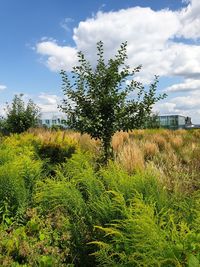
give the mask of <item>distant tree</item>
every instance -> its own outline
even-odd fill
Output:
[[[154,129],[160,128],[160,124],[159,117],[157,113],[152,113],[147,120],[145,126],[145,128]]]
[[[6,121],[4,117],[2,116],[0,116],[0,134],[6,134]]]
[[[12,101],[11,105],[7,104],[6,109],[6,116],[5,120],[7,131],[11,133],[21,133],[29,129],[29,128],[37,126],[39,118],[40,118],[40,109],[30,98],[27,104],[26,105],[22,98],[23,97],[23,93],[19,95],[15,95]]]
[[[145,127],[145,123],[151,115],[152,108],[153,104],[165,97],[165,94],[156,96],[156,91],[158,80],[156,75],[154,81],[150,86],[148,90],[139,82],[132,79],[135,73],[140,72],[141,66],[136,67],[132,71],[125,63],[127,56],[127,43],[122,43],[120,48],[114,58],[109,59],[106,65],[104,58],[103,41],[97,43],[98,58],[95,70],[86,59],[82,52],[78,52],[79,65],[74,67],[72,73],[72,81],[71,83],[65,71],[61,71],[63,83],[63,92],[66,97],[63,101],[60,109],[68,115],[68,126],[81,132],[90,134],[92,138],[99,139],[102,141],[104,158],[105,163],[112,154],[111,140],[115,132],[121,130],[126,131],[137,128]],[[136,97],[130,94],[135,90]]]

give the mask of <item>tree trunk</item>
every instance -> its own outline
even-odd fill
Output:
[[[111,137],[107,138],[109,137],[105,138],[102,140],[103,150],[103,164],[107,164],[109,159],[112,159],[113,157],[113,149],[111,143],[112,138]]]

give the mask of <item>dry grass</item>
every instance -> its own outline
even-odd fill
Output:
[[[127,132],[129,133],[129,137],[132,139],[143,139],[145,135],[145,130],[141,129],[142,130],[136,130]]]
[[[153,142],[158,146],[159,150],[160,151],[164,151],[167,147],[167,142],[165,138],[160,134],[155,134],[153,137]]]
[[[151,159],[156,155],[159,153],[159,149],[157,144],[149,142],[148,140],[147,143],[146,141],[143,145],[143,149],[142,147],[143,151],[145,160],[147,160]]]
[[[81,149],[81,150],[86,151],[90,151],[96,155],[96,154],[100,153],[100,147],[101,145],[100,140],[96,140],[91,138],[88,134],[82,134],[84,135],[79,135],[77,138],[78,143]]]
[[[142,152],[138,145],[134,142],[133,141],[129,141],[128,143],[124,145],[118,153],[116,157],[116,161],[126,170],[130,173],[134,172],[135,171],[144,169],[144,157]]]
[[[146,169],[151,163],[159,174],[159,178],[167,189],[174,192],[185,193],[184,191],[188,192],[188,194],[195,188],[200,189],[199,175],[200,167],[200,130],[189,131],[183,130],[174,131],[158,129],[159,130],[137,130],[126,132],[118,132],[113,136],[112,143],[115,160],[121,166],[130,173]],[[71,140],[76,143],[79,148],[83,151],[91,151],[97,159],[100,155],[101,142],[90,138],[90,136],[85,134],[83,135],[73,131],[52,131],[40,129],[30,131],[41,140],[44,142],[68,142]]]
[[[90,151],[95,154],[99,152],[100,148],[100,141],[98,140],[92,139],[88,134],[84,134],[82,135],[79,133],[74,131],[68,130],[63,131],[59,130],[58,131],[39,128],[37,129],[32,129],[28,132],[30,132],[36,136],[44,143],[50,142],[54,142],[65,143],[65,141],[69,142],[70,140],[78,145],[82,151]]]
[[[177,149],[183,145],[183,140],[181,136],[173,136],[170,141],[172,146],[173,147]]]
[[[115,153],[120,151],[123,146],[127,141],[128,143],[129,138],[129,134],[126,132],[121,131],[116,133],[115,134],[112,139],[112,142],[113,150]]]

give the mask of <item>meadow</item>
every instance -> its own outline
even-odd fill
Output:
[[[173,131],[161,129],[149,130],[136,130],[128,132],[119,132],[115,134],[112,141],[114,157],[105,167],[98,163],[101,152],[101,143],[89,137],[72,131],[51,131],[39,129],[33,129],[23,134],[0,137],[0,266],[16,267],[21,266],[39,266],[43,267],[58,266],[84,266],[114,266],[131,267],[135,266],[176,267],[186,266],[191,267],[200,266],[200,130],[181,130]]]

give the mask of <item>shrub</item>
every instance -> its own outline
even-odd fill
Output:
[[[6,202],[10,211],[13,216],[16,212],[27,205],[31,200],[35,185],[36,181],[40,177],[42,169],[42,161],[35,159],[34,148],[27,140],[23,144],[22,139],[17,140],[17,136],[11,136],[4,140],[0,147],[0,206],[3,210]]]
[[[98,153],[98,142],[93,141],[87,136],[82,136],[78,133],[66,131],[62,132],[52,132],[38,129],[29,134],[15,135],[3,138],[0,147],[0,215],[1,219],[0,232],[0,266],[7,266],[114,266],[150,266],[171,267],[176,266],[191,267],[200,266],[200,205],[199,182],[199,140],[197,135],[193,135],[192,131],[177,131],[172,132],[163,130],[153,131],[149,130],[137,131],[129,133],[117,133],[119,140],[114,140],[115,145],[115,161],[109,161],[106,167],[98,166],[93,153]],[[70,157],[59,164],[52,163],[53,177],[46,177],[44,169],[48,166],[38,158],[37,152],[43,143],[49,142],[63,147],[74,146],[76,150]],[[142,167],[137,167],[136,163],[141,162],[137,155],[141,156]],[[132,148],[137,148],[137,154],[132,154]],[[84,140],[86,144],[80,143]]]
[[[40,217],[35,209],[29,209],[26,213],[26,222],[24,226],[13,225],[12,228],[8,228],[4,225],[0,225],[0,265],[9,267],[12,266],[42,266],[46,267],[57,266],[73,266],[71,257],[70,256],[70,225],[68,219],[61,214],[58,210],[53,213],[49,213],[46,217]]]
[[[9,207],[9,210],[15,213],[17,209],[18,209],[25,206],[28,196],[25,185],[25,182],[21,174],[21,170],[16,163],[7,163],[0,167],[0,207],[4,209],[4,204],[6,201]]]
[[[131,205],[127,210],[127,217],[124,219],[115,221],[106,227],[97,226],[96,229],[104,234],[103,238],[90,243],[91,245],[95,245],[100,249],[92,254],[95,256],[100,266],[160,266],[164,267],[173,266],[188,266],[190,267],[199,265],[199,250],[200,242],[199,235],[192,231],[184,221],[175,222],[176,215],[169,210],[161,213],[157,213],[154,205],[145,203],[140,196],[134,198]]]
[[[59,134],[54,137],[55,138],[51,138],[48,140],[42,140],[41,144],[38,150],[38,153],[41,158],[42,159],[46,159],[48,160],[50,164],[55,164],[64,162],[66,159],[71,157],[74,152],[75,154],[75,152],[77,148],[77,142],[74,140],[68,137],[68,138],[63,136],[63,140]]]
[[[90,157],[85,154],[74,154],[69,161],[58,168],[55,180],[47,179],[43,182],[38,182],[37,187],[37,191],[35,197],[36,204],[39,205],[44,213],[59,208],[69,217],[71,223],[72,241],[72,253],[75,258],[75,263],[78,265],[84,261],[85,266],[92,266],[90,262],[94,262],[92,258],[87,256],[90,254],[89,247],[85,244],[91,240],[93,229],[92,217],[89,211],[89,203],[93,200],[92,196],[98,199],[99,191],[101,192],[101,183],[95,178],[94,171],[90,163]]]

